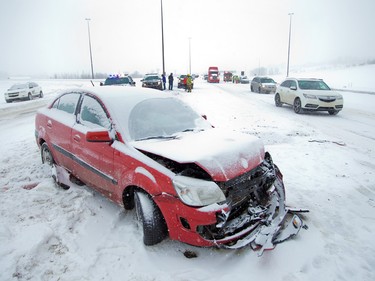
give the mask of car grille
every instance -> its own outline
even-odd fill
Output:
[[[334,102],[336,99],[336,97],[333,97],[328,96],[324,97],[319,97],[319,100],[325,102]]]
[[[17,93],[12,93],[8,94],[8,97],[18,97],[19,95],[18,91]]]

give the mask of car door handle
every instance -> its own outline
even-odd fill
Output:
[[[75,142],[80,142],[81,138],[79,135],[74,135],[73,139],[74,139]]]
[[[52,121],[50,120],[47,121],[47,126],[48,128],[52,128]]]

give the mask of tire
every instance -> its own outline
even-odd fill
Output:
[[[329,112],[328,113],[331,115],[336,115],[340,112],[339,111],[332,109],[327,111]]]
[[[51,170],[51,174],[54,181],[56,185],[66,190],[67,190],[71,187],[67,185],[58,181],[56,169],[56,164],[52,154],[47,144],[45,143],[43,143],[41,147],[41,153],[42,163],[47,165],[50,166]]]
[[[43,93],[44,92],[40,91],[39,96],[39,98],[43,98]]]
[[[258,91],[258,93],[261,93],[261,88],[259,86]]]
[[[302,110],[301,101],[299,97],[298,97],[296,98],[295,99],[293,105],[294,112],[298,114],[302,112]]]
[[[33,98],[31,93],[28,93],[28,100],[32,100]]]
[[[151,246],[159,243],[164,240],[167,236],[168,230],[165,221],[161,212],[153,201],[150,196],[143,192],[139,191],[135,191],[134,197],[137,219],[141,228],[143,232],[143,241],[146,246]]]
[[[52,167],[55,163],[55,162],[48,146],[46,143],[43,143],[41,147],[41,154],[42,162],[43,164],[47,164]]]
[[[275,98],[275,103],[276,107],[282,107],[282,104],[281,99],[279,93],[276,93],[275,96],[274,100]]]
[[[250,86],[251,93],[252,92],[254,92],[253,86]]]

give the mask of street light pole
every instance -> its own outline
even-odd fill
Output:
[[[88,18],[85,18],[86,22],[87,20],[88,30],[89,46],[90,55],[91,67],[91,74],[93,80],[94,78],[93,63],[92,56],[91,43],[90,30],[89,21],[92,19]]]
[[[292,15],[294,15],[294,13],[290,13],[288,14],[290,17],[290,21],[289,32],[289,36],[288,51],[287,69],[287,77],[289,77],[289,66],[290,54],[290,50],[291,34],[291,29],[292,19]]]
[[[161,22],[162,38],[162,57],[163,71],[164,76],[165,74],[165,68],[164,51],[164,38],[163,21],[163,4],[162,0],[161,1]]]
[[[191,37],[187,38],[189,39],[189,74],[191,75],[192,74],[191,71]]]

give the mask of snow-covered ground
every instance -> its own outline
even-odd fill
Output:
[[[67,191],[56,188],[41,164],[40,155],[34,139],[34,122],[35,110],[49,101],[63,88],[75,86],[90,86],[90,82],[82,80],[37,80],[44,88],[45,98],[9,104],[0,101],[0,217],[0,280],[135,280],[139,281],[226,280],[354,280],[369,281],[375,280],[375,163],[375,95],[344,92],[344,109],[336,116],[331,116],[326,113],[309,113],[298,115],[289,106],[275,107],[272,95],[250,93],[249,85],[231,84],[209,84],[197,78],[192,94],[176,89],[172,92],[198,111],[207,115],[209,121],[218,128],[226,128],[259,136],[284,175],[288,205],[310,208],[310,212],[303,217],[309,230],[302,229],[297,237],[279,245],[272,251],[265,252],[261,258],[249,248],[238,250],[220,250],[212,248],[198,248],[168,239],[153,247],[144,246],[135,219],[135,212],[126,212],[89,188],[74,186]],[[332,86],[340,88],[347,83],[342,72],[337,77],[327,78],[324,73],[316,73],[315,77],[323,78]],[[363,67],[361,71],[351,73],[352,81],[358,81],[374,72],[374,66],[370,69]],[[199,257],[188,259],[182,254],[187,250],[194,251]],[[355,88],[374,91],[374,85],[363,83]],[[0,81],[1,93],[15,81]]]

